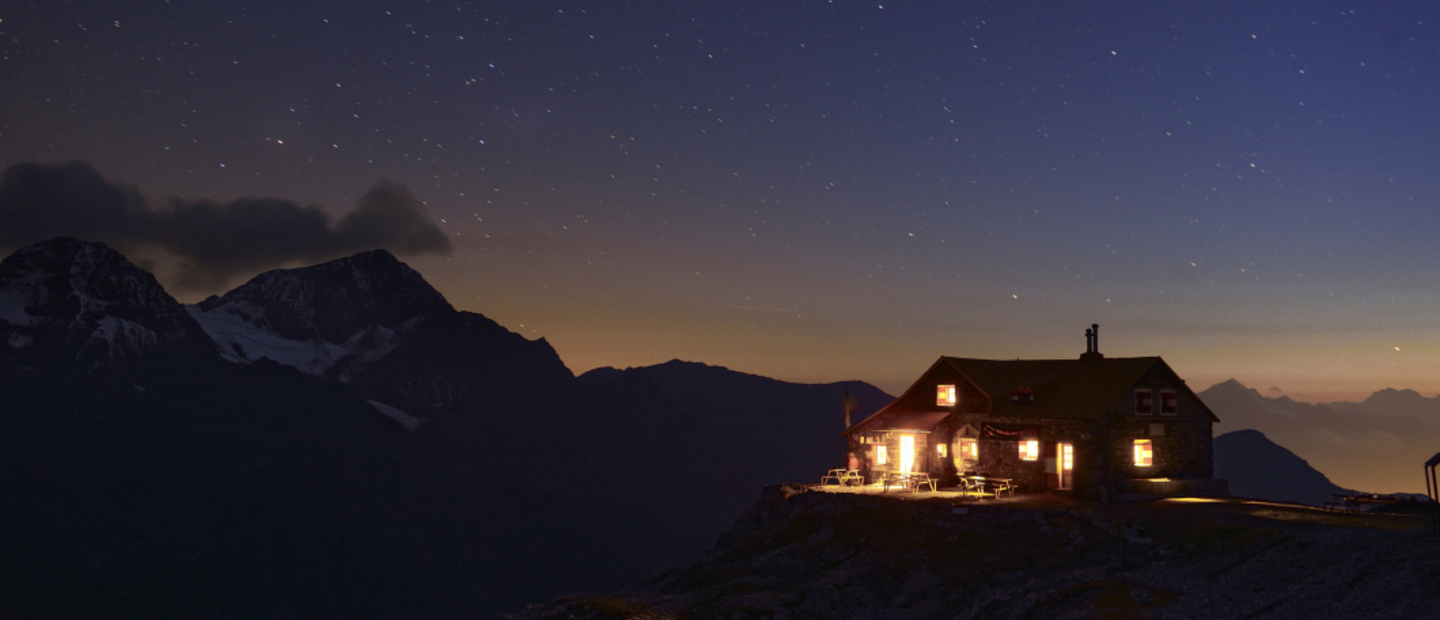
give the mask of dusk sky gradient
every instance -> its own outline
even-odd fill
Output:
[[[648,365],[678,357],[794,381],[864,380],[897,394],[941,355],[988,358],[1073,357],[1084,351],[1084,329],[1098,322],[1101,352],[1113,356],[1161,355],[1197,390],[1232,377],[1265,393],[1309,401],[1358,400],[1385,386],[1440,393],[1440,5],[1430,2],[646,2],[202,2],[42,1],[0,4],[0,164],[88,162],[109,180],[137,188],[157,209],[173,196],[224,202],[259,195],[318,205],[338,221],[381,179],[402,184],[421,201],[454,249],[402,255],[458,308],[482,313],[527,337],[546,337],[572,370]],[[150,258],[162,281],[186,303],[243,283],[180,288],[162,256]]]

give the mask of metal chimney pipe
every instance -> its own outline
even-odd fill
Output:
[[[1091,331],[1093,335],[1092,338],[1092,351],[1098,353],[1098,324],[1092,324]]]

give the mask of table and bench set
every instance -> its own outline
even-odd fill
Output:
[[[939,490],[939,479],[926,472],[907,472],[890,471],[877,473],[877,483],[881,485],[883,492],[888,492],[891,487],[905,488],[916,494],[926,486],[932,493]],[[962,494],[969,495],[973,494],[982,498],[988,495],[997,498],[1008,492],[1013,497],[1016,488],[1013,479],[973,475],[959,477],[959,489]],[[823,486],[831,483],[842,486],[866,486],[865,476],[857,470],[840,468],[830,470],[819,482]]]

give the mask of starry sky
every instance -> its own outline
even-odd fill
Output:
[[[449,240],[393,248],[456,305],[553,344],[572,370],[648,365],[679,357],[795,381],[865,380],[898,394],[940,355],[995,358],[1070,357],[1083,352],[1085,327],[1101,324],[1100,350],[1110,356],[1161,355],[1197,390],[1232,377],[1265,393],[1310,401],[1355,400],[1385,386],[1440,393],[1440,213],[1440,7],[1430,2],[968,2],[750,1],[513,2],[260,0],[253,2],[15,0],[0,6],[0,165],[81,161],[162,211],[185,202],[271,197],[313,207],[336,228],[377,188],[396,188]],[[311,263],[348,249],[341,244],[271,258],[215,277],[187,279],[162,250],[144,260],[183,302],[229,289],[260,269]]]

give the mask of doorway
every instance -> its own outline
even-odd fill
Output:
[[[1073,463],[1074,451],[1072,443],[1065,442],[1057,443],[1057,451],[1056,458],[1058,478],[1059,484],[1058,488],[1062,490],[1067,490],[1072,488],[1073,484]]]
[[[908,473],[914,471],[915,447],[915,437],[912,435],[900,435],[900,471]]]

